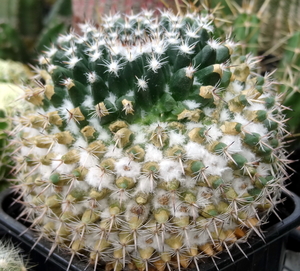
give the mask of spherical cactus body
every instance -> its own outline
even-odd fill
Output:
[[[256,60],[248,56],[237,56],[231,64],[235,44],[229,39],[222,42],[213,39],[214,30],[208,16],[196,14],[175,15],[168,11],[155,18],[149,10],[136,15],[123,16],[118,15],[106,16],[98,27],[88,23],[81,25],[82,35],[71,33],[59,37],[52,47],[47,49],[39,60],[41,64],[36,69],[35,86],[24,87],[24,99],[35,105],[36,109],[16,118],[15,141],[19,149],[16,153],[18,185],[25,202],[25,212],[35,228],[52,242],[52,248],[59,247],[65,248],[73,255],[84,256],[92,266],[106,265],[107,270],[147,270],[151,267],[158,270],[179,269],[194,266],[201,268],[200,258],[213,257],[222,250],[230,252],[230,247],[240,245],[253,232],[264,238],[259,228],[273,210],[280,196],[286,175],[285,166],[287,160],[282,145],[286,133],[280,98],[273,89],[270,78],[256,75],[252,70]]]

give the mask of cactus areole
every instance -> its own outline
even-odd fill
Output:
[[[40,57],[33,84],[24,88],[24,99],[34,105],[35,109],[15,118],[16,168],[19,183],[16,187],[25,200],[24,214],[38,233],[52,242],[52,250],[57,247],[67,249],[71,255],[83,257],[95,269],[106,264],[106,270],[147,270],[151,267],[161,271],[191,267],[201,268],[200,258],[213,257],[222,250],[230,253],[230,248],[246,241],[253,231],[263,239],[259,227],[274,210],[286,178],[285,166],[288,161],[282,146],[286,133],[280,98],[274,90],[269,76],[261,77],[252,72],[256,60],[248,56],[236,56],[232,63],[235,44],[229,39],[222,42],[213,38],[214,28],[208,16],[196,14],[175,15],[168,11],[155,18],[149,10],[136,15],[122,16],[118,14],[104,17],[99,27],[88,23],[81,25],[82,34],[71,33],[61,36]]]

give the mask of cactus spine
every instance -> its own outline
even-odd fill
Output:
[[[147,270],[152,266],[159,270],[192,266],[200,267],[199,258],[211,257],[223,250],[230,252],[230,247],[240,245],[253,231],[263,238],[259,228],[273,210],[279,198],[286,175],[285,166],[287,162],[282,142],[286,133],[280,98],[273,89],[270,78],[255,75],[252,70],[256,60],[248,56],[235,57],[233,64],[229,61],[236,45],[229,39],[222,42],[213,38],[214,28],[208,16],[193,14],[175,15],[169,11],[161,12],[160,17],[154,17],[153,12],[144,10],[139,14],[122,17],[118,14],[104,17],[99,28],[88,23],[81,25],[82,35],[71,33],[61,36],[40,58],[40,66],[36,67],[35,86],[24,87],[24,99],[36,106],[36,110],[16,118],[15,141],[19,150],[16,156],[19,184],[16,188],[25,197],[27,216],[40,233],[52,241],[52,248],[66,247],[73,256],[84,255],[95,269],[105,263],[107,270],[121,270],[127,267],[136,270]]]
[[[21,250],[13,245],[12,242],[4,240],[0,240],[0,270],[3,271],[27,271],[27,263],[26,263],[24,258],[21,254]]]

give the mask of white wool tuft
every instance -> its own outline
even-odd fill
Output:
[[[85,95],[84,103],[83,101],[82,106],[86,107],[87,108],[94,108],[94,100],[92,96],[87,95],[86,97]]]
[[[84,138],[80,137],[79,137],[73,145],[73,147],[78,148],[80,147],[85,148],[89,145],[88,144]]]
[[[53,125],[51,128],[51,134],[61,133],[59,132],[61,132],[58,127]]]
[[[235,98],[235,95],[232,93],[228,91],[227,91],[223,97],[223,99],[225,102],[229,102],[231,99]]]
[[[75,188],[82,191],[88,192],[90,189],[90,188],[89,184],[76,179],[77,178],[74,178],[73,183],[74,188]],[[86,208],[90,207],[89,206],[87,201],[86,204]]]
[[[209,151],[203,146],[197,143],[193,142],[189,142],[189,143],[185,145],[186,155],[188,159],[197,160],[201,160],[207,156],[210,155]]]
[[[231,168],[227,168],[223,171],[222,176],[222,178],[225,183],[230,183],[234,178],[233,174],[233,170]]]
[[[99,190],[101,190],[103,188],[107,188],[112,189],[113,187],[114,181],[114,177],[112,174],[108,174],[108,173],[104,171],[100,168],[96,166],[92,166],[94,167],[90,167],[85,179],[85,180],[89,185],[98,189]]]
[[[239,114],[241,113],[236,113],[234,116],[233,121],[236,122],[241,123],[243,125],[249,124],[250,122],[250,121],[244,118],[243,115]]]
[[[152,144],[146,144],[145,149],[145,162],[151,161],[156,162],[160,162],[163,158],[163,154],[161,150],[160,150]]]
[[[125,216],[126,221],[128,221],[134,216],[136,216],[137,215],[133,213],[132,210],[137,210],[142,209],[143,212],[139,215],[139,218],[142,219],[146,219],[148,217],[150,209],[150,205],[140,205],[135,202],[132,202],[132,201],[126,205]],[[135,225],[138,227],[140,227],[140,225]]]
[[[116,107],[116,99],[117,97],[111,92],[110,92],[108,97],[106,99],[110,102]]]
[[[97,156],[93,155],[84,149],[81,148],[80,151],[80,161],[79,159],[80,166],[87,168],[93,167],[99,165],[99,158]]]
[[[181,187],[184,187],[190,189],[194,189],[196,185],[197,179],[189,176],[185,176],[184,182],[183,180],[181,183]]]
[[[25,127],[21,129],[23,130],[22,131],[27,134],[27,137],[32,137],[40,135],[40,131],[34,128],[26,127]]]
[[[237,94],[241,94],[239,93],[243,90],[244,86],[241,84],[243,83],[239,83],[238,81],[233,81],[231,84],[232,90]]]
[[[223,109],[220,114],[220,119],[219,117],[220,122],[222,122],[229,121],[231,118],[230,113],[227,109]]]
[[[38,157],[44,156],[47,155],[48,151],[48,148],[42,148],[34,147],[33,153]]]
[[[260,160],[255,156],[255,155],[252,150],[251,150],[247,148],[243,148],[242,152],[240,154],[244,156],[247,160],[248,162],[252,162]]]
[[[115,170],[118,176],[129,177],[134,179],[138,177],[139,177],[140,174],[141,164],[133,161],[128,157],[123,157],[115,163]]]
[[[205,157],[203,161],[207,167],[204,172],[207,175],[217,175],[221,176],[223,172],[227,169],[227,163],[226,159],[221,156],[220,156],[212,154],[205,156]]]
[[[147,140],[147,135],[144,131],[144,127],[138,124],[132,124],[134,125],[130,125],[129,128],[134,134],[135,135],[134,139],[133,144],[144,144]]]
[[[99,129],[97,129],[99,133],[98,140],[101,140],[105,142],[110,140],[111,138],[110,134],[104,129],[101,127],[96,127]]]
[[[54,145],[52,149],[52,152],[57,154],[61,156],[68,152],[68,147],[66,145],[57,143],[55,144]]]
[[[187,130],[191,130],[195,128],[199,128],[203,127],[203,124],[194,122],[190,122],[186,123],[186,126]]]
[[[95,130],[99,132],[102,128],[99,122],[99,119],[95,117],[89,119],[89,123]]]
[[[145,194],[152,193],[155,188],[156,188],[157,184],[155,180],[149,180],[151,179],[145,176],[143,176],[139,178],[136,190],[138,192],[147,193]]]
[[[253,188],[253,185],[251,183],[251,179],[247,177],[243,177],[245,178],[234,178],[232,182],[232,186],[236,193],[241,196],[242,195],[249,192],[246,190]]]
[[[75,121],[75,119],[74,121],[73,119],[69,121],[66,128],[68,130],[73,134],[80,134],[80,130]]]
[[[172,130],[173,131],[170,131],[168,135],[169,135],[169,146],[178,145],[183,145],[185,141],[185,136],[183,134],[179,133],[176,132]]]
[[[39,171],[40,173],[43,177],[43,179],[49,179],[50,175],[51,177],[52,172],[52,168],[51,166],[41,165],[39,167]]]
[[[144,144],[147,140],[147,134],[142,131],[137,132],[139,133],[135,133],[135,138],[134,136],[133,144],[137,145],[138,144]]]
[[[257,103],[252,103],[251,105],[246,107],[246,109],[251,111],[262,110],[266,110],[265,104]]]
[[[52,160],[51,167],[52,165],[52,169],[54,172],[54,169],[57,173],[64,174],[68,174],[74,169],[78,166],[77,165],[76,163],[72,164],[65,164],[58,160],[60,160],[62,155],[58,155],[55,159],[57,160]]]
[[[272,166],[269,164],[264,163],[260,163],[257,168],[257,173],[262,176],[266,176],[271,174],[272,170]]]
[[[204,109],[203,107],[203,111],[205,115],[211,117],[213,113],[215,110],[214,108],[205,107]]]
[[[164,159],[160,162],[159,166],[160,170],[160,177],[165,181],[171,181],[174,179],[175,179],[179,180],[182,176],[182,171],[180,163],[172,160]]]
[[[184,103],[183,104],[187,106],[189,110],[191,110],[196,109],[200,107],[200,103],[196,103],[195,101],[191,100],[186,100],[182,102]]]
[[[107,147],[107,150],[104,156],[104,157],[108,158],[112,158],[116,159],[124,157],[123,156],[122,150],[124,150],[119,148],[118,148],[113,145],[111,145]]]
[[[227,149],[230,154],[231,154],[243,151],[242,150],[242,144],[241,140],[239,136],[229,135],[224,135],[220,140],[220,142],[224,143],[228,146],[230,146]]]
[[[154,194],[153,195],[154,198],[152,202],[153,206],[154,209],[165,208],[169,209],[170,196],[168,192],[168,191],[161,189],[156,189]],[[161,200],[164,199],[166,200]]]
[[[168,125],[168,123],[159,122],[156,122],[152,123],[149,127],[149,131],[153,131],[159,126],[163,128],[164,129],[166,129]]]
[[[63,201],[61,205],[62,212],[69,211],[71,211],[74,216],[81,214],[86,210],[86,207],[84,203],[76,203],[76,209],[75,206],[71,203],[70,203],[67,201]]]
[[[257,133],[263,136],[264,135],[268,133],[268,129],[262,124],[260,123],[256,123],[252,122],[250,123],[244,127],[244,130],[249,133]]]
[[[209,126],[209,129],[208,127],[207,132],[208,138],[214,141],[219,140],[217,139],[223,135],[222,131],[218,128],[217,127],[214,123],[213,125]]]
[[[19,151],[20,151],[20,155],[23,157],[27,156],[31,153],[29,152],[32,152],[32,148],[26,147],[27,146],[22,146]]]

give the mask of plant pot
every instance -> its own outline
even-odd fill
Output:
[[[280,221],[273,213],[269,218],[269,222],[261,228],[264,234],[264,240],[254,234],[249,238],[247,243],[239,245],[247,256],[247,259],[237,247],[233,247],[230,251],[234,261],[232,261],[228,253],[221,253],[216,256],[214,260],[220,271],[258,271],[277,271],[282,270],[285,250],[289,232],[300,224],[300,198],[296,195],[292,193],[288,195],[283,195],[286,199],[283,204],[279,204],[276,211],[283,221]],[[38,263],[32,270],[39,270],[48,271],[46,270],[66,271],[69,263],[70,255],[61,250],[56,250],[48,257],[51,246],[44,238],[37,243],[31,251],[36,239],[34,232],[15,219],[20,213],[20,204],[11,205],[13,202],[13,197],[9,189],[0,193],[0,234],[10,238],[22,248],[26,254],[28,252],[32,263]],[[75,257],[69,270],[75,271],[90,270],[94,270],[90,267],[86,268],[87,264]],[[208,258],[199,264],[200,271],[215,271],[216,267],[212,260]],[[189,269],[195,271],[197,269]]]

